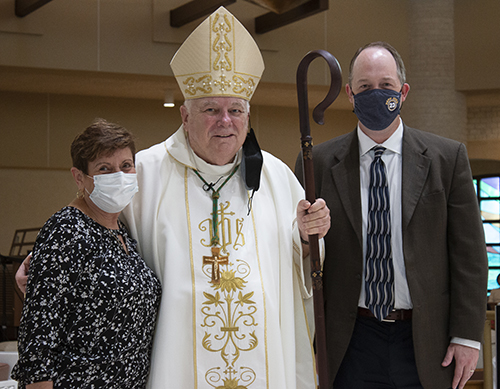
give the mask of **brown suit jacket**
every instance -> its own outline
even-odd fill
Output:
[[[454,366],[446,368],[440,367],[452,336],[481,341],[485,317],[487,281],[487,260],[484,235],[465,146],[461,143],[404,126],[402,161],[402,225],[404,258],[408,283],[413,306],[413,335],[417,366],[422,385],[426,388],[444,389],[451,386]],[[356,131],[315,146],[313,150],[316,196],[325,199],[331,213],[331,228],[325,238],[326,254],[324,265],[324,298],[329,372],[332,383],[348,346],[356,319],[359,295],[362,285],[363,252],[358,139]],[[299,155],[296,168],[297,176],[302,180],[302,163]]]

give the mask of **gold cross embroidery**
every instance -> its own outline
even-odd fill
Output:
[[[212,265],[212,278],[211,282],[214,284],[220,284],[220,272],[219,265],[228,265],[228,256],[219,256],[220,251],[220,247],[212,247],[212,256],[203,256],[203,265],[210,264]]]

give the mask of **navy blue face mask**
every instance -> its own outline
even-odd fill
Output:
[[[382,89],[371,89],[354,95],[354,112],[362,124],[369,129],[375,131],[380,131],[388,127],[400,113],[401,92],[397,92],[392,90]]]

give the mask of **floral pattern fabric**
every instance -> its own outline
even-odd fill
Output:
[[[50,218],[41,230],[34,246],[18,341],[19,360],[13,371],[13,377],[20,382],[20,389],[33,382],[52,381],[55,388],[113,388],[120,389],[145,387],[149,370],[152,342],[162,285],[137,252],[137,242],[129,237],[127,230],[120,222],[120,230],[109,230],[73,207],[65,207]],[[128,254],[118,239],[118,234],[122,236],[128,249]]]

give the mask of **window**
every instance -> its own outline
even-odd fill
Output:
[[[488,290],[500,287],[497,282],[497,278],[500,273],[500,176],[488,176],[486,177],[478,177],[474,178],[474,184],[478,198],[480,211],[484,229],[487,251],[489,268],[488,281]]]

